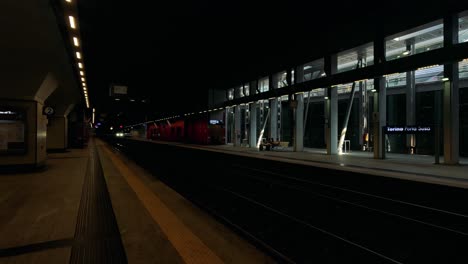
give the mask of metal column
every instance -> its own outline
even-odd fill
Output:
[[[250,112],[249,110],[250,118],[249,137],[249,147],[252,148],[256,148],[257,130],[257,112],[256,103],[250,103],[249,106]]]
[[[271,110],[270,119],[270,135],[275,141],[278,137],[278,99],[276,98],[270,100],[270,112]]]
[[[387,100],[386,92],[385,77],[378,77],[374,79],[374,87],[376,91],[374,94],[374,102],[373,125],[373,138],[374,158],[377,159],[384,158],[385,154],[385,147],[382,143],[382,137],[385,137],[385,135],[382,135],[382,127],[386,126],[386,98]]]
[[[416,125],[416,92],[415,75],[415,71],[408,71],[406,74],[406,125],[411,126]],[[406,145],[409,151],[409,154],[415,154],[416,140],[416,134],[408,134],[406,137]],[[407,50],[410,54],[414,54],[415,50],[414,39],[408,39],[406,42]]]
[[[233,140],[234,146],[240,146],[241,144],[241,113],[240,115],[241,110],[241,106],[239,105],[238,105],[234,107],[234,138]]]
[[[338,140],[338,99],[337,88],[330,88],[332,87],[326,89],[328,95],[325,100],[325,110],[326,136],[327,154],[329,155],[333,154],[337,154]]]
[[[304,97],[303,93],[300,93],[295,95],[295,99],[297,103],[295,111],[295,139],[293,149],[294,147],[294,151],[303,151],[304,126]]]
[[[452,165],[459,163],[459,77],[458,62],[456,61],[444,65],[444,77],[449,79],[443,83],[443,126],[444,136],[443,140],[444,144],[444,163]],[[444,47],[449,47],[458,42],[458,17],[454,15],[451,15],[444,18]]]
[[[329,87],[326,89],[325,110],[325,140],[327,147],[327,155],[337,154],[338,128],[338,96],[336,87]],[[337,72],[337,58],[336,53],[328,57],[325,57],[324,66],[324,70],[328,77]]]

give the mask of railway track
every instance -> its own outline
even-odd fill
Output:
[[[157,168],[154,173],[172,187],[208,212],[233,228],[282,263],[456,263],[468,263],[468,254],[465,249],[468,244],[468,218],[461,206],[442,206],[440,201],[421,201],[416,192],[413,198],[405,192],[400,200],[397,194],[385,192],[381,195],[375,193],[383,186],[374,187],[371,185],[365,188],[355,183],[354,186],[327,182],[307,175],[313,168],[308,168],[300,174],[303,169],[292,165],[289,174],[284,164],[278,165],[260,166],[267,161],[250,162],[242,158],[227,159],[222,155],[200,151],[196,152],[201,164],[190,167],[181,166],[170,171],[161,171],[161,164],[157,165],[153,159],[137,154],[145,151],[141,144],[135,152],[136,145],[119,143],[119,148],[148,169]],[[184,162],[194,155],[194,150],[170,150],[163,147],[167,161],[176,158]],[[203,159],[215,161],[210,167],[210,173],[203,173],[201,177],[193,178],[190,173],[206,168]],[[423,197],[435,186],[420,189]]]

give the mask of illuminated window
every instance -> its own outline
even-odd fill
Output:
[[[391,36],[387,37],[385,42],[386,48],[386,59],[391,60],[398,59],[403,57],[425,52],[443,47],[443,25],[442,20],[437,20],[437,21],[420,26]]]

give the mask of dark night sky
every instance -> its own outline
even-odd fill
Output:
[[[200,1],[153,1],[79,0],[79,13],[86,69],[92,104],[105,109],[112,107],[107,98],[109,84],[113,82],[128,85],[130,94],[134,96],[151,98],[151,112],[161,114],[171,112],[195,110],[206,105],[208,88],[225,89],[287,67],[320,57],[325,52],[339,50],[368,42],[377,31],[382,31],[387,35],[419,25],[419,21],[430,21],[444,13],[467,9],[467,4],[460,0],[424,1],[386,1],[374,7],[359,1],[322,1],[319,6],[318,1],[284,1],[280,3],[268,2]]]

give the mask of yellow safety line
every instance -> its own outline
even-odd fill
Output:
[[[148,187],[128,168],[128,166],[113,153],[103,144],[103,148],[106,152],[114,164],[118,169],[131,187],[150,214],[154,221],[158,224],[169,240],[181,256],[185,263],[225,263],[214,253],[195,235],[191,231]]]

